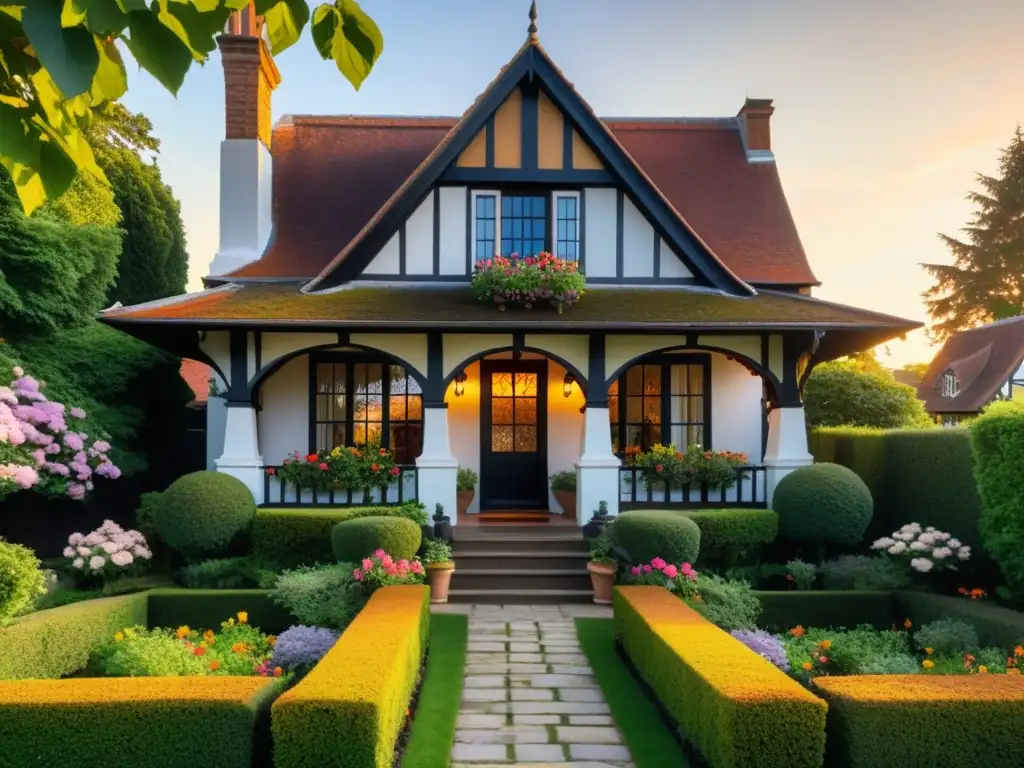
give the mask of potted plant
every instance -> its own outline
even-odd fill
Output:
[[[457,519],[463,517],[472,503],[475,495],[475,488],[478,481],[478,476],[474,471],[468,468],[459,467],[457,471]]]
[[[593,603],[605,605],[612,604],[612,590],[617,569],[617,561],[613,555],[614,544],[607,530],[603,530],[597,537],[591,539],[590,544],[591,559],[587,566],[592,582],[594,593]]]
[[[426,562],[427,578],[430,590],[430,603],[447,603],[450,581],[455,568],[455,563],[451,558],[452,550],[448,543],[441,539],[434,538],[426,541],[423,560]]]
[[[478,300],[494,305],[502,312],[510,305],[517,305],[529,309],[539,302],[547,302],[561,313],[565,307],[572,306],[585,293],[585,277],[579,270],[577,262],[560,259],[547,252],[542,252],[537,255],[523,258],[514,253],[509,257],[497,255],[493,258],[476,261],[471,283],[472,291]]]
[[[577,474],[573,471],[561,471],[552,475],[550,479],[550,486],[556,500],[561,507],[566,519],[576,519]]]

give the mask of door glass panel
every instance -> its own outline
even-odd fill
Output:
[[[497,425],[509,425],[514,423],[513,412],[513,399],[505,397],[493,397],[491,405],[492,424]]]
[[[507,397],[512,395],[512,374],[497,372],[492,375],[492,396],[497,397]]]
[[[537,420],[537,403],[535,398],[530,398],[520,397],[515,399],[515,424],[524,424],[535,425]]]
[[[515,396],[531,396],[535,397],[537,392],[537,375],[532,373],[517,373],[515,376]]]
[[[520,452],[536,452],[537,448],[536,426],[517,426],[515,428],[515,451]]]
[[[538,373],[527,373],[494,372],[491,379],[491,450],[497,452],[517,452],[532,453],[538,451]]]
[[[513,427],[509,426],[492,426],[491,445],[492,452],[511,452],[513,449]]]

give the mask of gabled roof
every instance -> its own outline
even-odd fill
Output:
[[[1024,317],[1015,317],[954,334],[948,339],[930,364],[918,387],[918,395],[924,401],[928,411],[934,413],[974,413],[979,411],[996,396],[1002,386],[1008,381],[1024,360]],[[957,397],[948,398],[942,396],[942,375],[949,370],[956,375],[959,389]]]
[[[340,263],[381,216],[381,207],[400,196],[395,194],[454,140],[454,129],[494,90],[497,79],[462,118],[420,117],[296,117],[284,119],[274,130],[274,237],[263,257],[221,279],[308,279],[320,274],[330,262]],[[692,232],[729,272],[748,284],[817,285],[800,241],[774,162],[748,162],[738,119],[624,118],[598,120],[539,46],[524,46],[513,63],[527,50],[536,50],[535,66],[560,78],[606,143],[615,146],[662,201],[661,205]],[[470,140],[475,131],[464,131]]]

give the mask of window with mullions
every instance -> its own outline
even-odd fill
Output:
[[[555,246],[554,255],[562,259],[570,261],[577,261],[579,257],[579,219],[580,199],[578,193],[555,194]]]
[[[609,404],[613,453],[628,457],[648,450],[655,444],[672,444],[681,451],[694,444],[710,447],[707,423],[710,411],[709,393],[705,391],[709,369],[706,361],[690,359],[679,363],[643,363],[632,366],[609,387]]]
[[[543,195],[527,196],[503,195],[501,199],[501,254],[506,255],[517,254],[521,256],[532,256],[545,250],[546,245],[547,199]]]
[[[338,446],[391,448],[399,464],[411,464],[422,450],[422,392],[418,383],[403,367],[376,362],[318,362],[316,366],[314,441],[316,450],[330,450]]]
[[[475,260],[489,259],[496,255],[497,196],[493,194],[477,194],[475,198]]]

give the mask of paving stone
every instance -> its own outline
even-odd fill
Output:
[[[504,687],[505,683],[505,679],[504,675],[467,675],[464,679],[464,688],[497,688]]]
[[[597,687],[596,679],[591,675],[570,675],[548,674],[533,675],[531,684],[537,687],[550,687],[554,688],[573,687]]]
[[[567,665],[551,664],[548,671],[553,674],[570,675],[581,675],[585,676],[593,674],[593,670],[588,666],[580,665]]]
[[[509,621],[509,627],[512,632],[521,631],[537,631],[537,626],[535,622],[531,621]]]
[[[466,675],[499,675],[503,676],[508,673],[508,663],[489,662],[487,663],[467,663],[464,670]]]
[[[556,726],[557,739],[564,743],[577,744],[621,744],[621,738],[617,729],[610,726]]]
[[[550,689],[528,687],[526,688],[510,688],[511,701],[554,701],[554,691]]]
[[[631,758],[628,750],[623,746],[617,746],[593,744],[569,744],[570,755],[573,759],[590,760],[619,761],[629,761]]]
[[[455,743],[451,754],[452,760],[497,763],[509,763],[506,747],[502,744]]]
[[[507,690],[503,688],[463,688],[463,701],[484,702],[503,702],[507,700]]]
[[[509,651],[515,653],[541,653],[541,647],[536,641],[532,642],[518,642],[514,640],[509,643]]]
[[[468,653],[483,652],[504,652],[506,649],[503,642],[474,642],[470,641],[467,646]]]
[[[545,661],[542,654],[539,651],[534,653],[508,653],[508,662],[535,663],[544,663]]]
[[[513,724],[534,725],[558,725],[562,723],[562,716],[555,714],[544,714],[540,715],[534,714],[528,715],[512,715]]]
[[[529,675],[546,673],[548,669],[548,665],[543,663],[537,663],[509,662],[507,666],[507,671],[510,675],[523,674]]]
[[[456,725],[457,729],[490,728],[497,728],[506,725],[506,716],[502,714],[486,714],[467,712],[463,712],[459,714]]]
[[[562,744],[519,744],[514,747],[514,754],[517,762],[528,761],[540,761],[561,763],[564,762],[565,756]]]
[[[611,716],[599,715],[568,715],[568,721],[570,725],[612,725],[613,723]]]
[[[507,704],[508,710],[514,714],[610,714],[610,709],[606,703],[582,702],[571,702],[554,701],[550,702],[512,702]]]
[[[603,702],[604,698],[602,692],[599,688],[563,688],[559,690],[559,699],[563,701],[572,702]]]
[[[566,653],[553,653],[546,651],[543,659],[550,664],[560,664],[583,665],[589,664],[586,656],[582,654]]]
[[[490,729],[476,729],[456,730],[455,741],[459,743],[498,744],[547,744],[550,740],[549,730],[543,726],[513,725],[504,725],[498,728]]]

